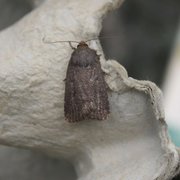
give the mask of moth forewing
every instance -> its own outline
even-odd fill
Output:
[[[76,49],[74,49],[69,62],[66,75],[65,88],[64,109],[65,117],[68,122],[75,122],[87,119],[93,119],[102,120],[106,119],[110,112],[109,108],[109,104],[107,90],[107,86],[104,78],[104,74],[101,68],[99,57],[96,53],[96,51],[88,47],[86,43],[82,41],[78,45]]]

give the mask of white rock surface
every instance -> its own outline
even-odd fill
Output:
[[[102,18],[108,11],[118,7],[122,2],[122,0],[81,0],[77,1],[71,0],[47,0],[45,1],[37,1],[38,7],[14,25],[0,33],[0,113],[0,143],[20,147],[46,152],[53,156],[67,158],[73,163],[77,171],[79,180],[107,180],[111,179],[116,180],[122,179],[127,180],[155,180],[166,180],[171,179],[176,172],[179,164],[179,156],[177,150],[168,137],[162,104],[161,92],[153,83],[145,81],[138,81],[128,77],[124,68],[115,61],[105,61],[101,47],[98,41],[90,41],[90,47],[96,49],[101,56],[102,68],[107,74],[106,79],[111,91],[109,91],[109,98],[111,105],[111,114],[108,120],[104,121],[86,121],[73,124],[65,122],[63,110],[64,88],[64,82],[67,66],[72,50],[68,44],[69,43],[47,44],[41,40],[44,38],[49,41],[66,40],[75,40],[79,41],[97,37],[101,29]]]

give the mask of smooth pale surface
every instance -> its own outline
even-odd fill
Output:
[[[102,69],[107,73],[106,80],[111,90],[109,90],[109,98],[111,105],[111,113],[108,120],[104,121],[94,121],[90,120],[72,124],[65,122],[63,110],[64,102],[64,82],[67,66],[72,50],[68,43],[50,44],[43,42],[43,38],[46,41],[69,40],[84,40],[97,37],[101,29],[102,17],[109,11],[121,4],[121,0],[101,0],[97,1],[93,0],[67,1],[51,0],[47,0],[16,24],[8,29],[0,33],[0,103],[0,142],[3,144],[8,144],[12,146],[24,147],[45,152],[57,157],[61,157],[68,158],[74,165],[77,171],[79,180],[107,180],[112,179],[151,180],[156,178],[164,180],[169,179],[175,174],[179,159],[178,152],[167,136],[166,127],[161,100],[161,91],[153,84],[146,81],[138,81],[128,77],[124,68],[114,61],[105,61],[103,55],[99,41],[90,41],[90,47],[96,49],[101,56]]]
[[[179,27],[179,32],[177,36],[177,40],[175,44],[174,51],[173,49],[171,60],[170,58],[169,66],[167,71],[166,78],[164,84],[165,103],[165,106],[167,121],[171,126],[177,126],[178,129],[180,129],[180,120],[179,122],[180,116],[179,110],[180,104],[180,94],[179,96],[180,88],[180,29]]]
[[[164,83],[164,88],[163,88],[165,99],[165,111],[167,123],[169,127],[169,132],[171,136],[173,141],[176,145],[176,146],[180,147],[180,115],[179,111],[180,103],[180,93],[179,95],[180,89],[180,27],[179,30],[177,34],[176,42],[170,59],[169,64],[167,71],[166,76]]]

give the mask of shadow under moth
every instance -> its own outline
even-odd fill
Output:
[[[107,90],[107,85],[104,78],[104,74],[101,68],[99,57],[96,53],[96,51],[88,47],[88,45],[83,41],[78,44],[77,48],[73,48],[74,50],[72,54],[68,65],[65,82],[64,110],[65,118],[68,122],[76,122],[81,121],[87,119],[93,119],[102,120],[106,119],[110,112],[109,108],[109,104]]]

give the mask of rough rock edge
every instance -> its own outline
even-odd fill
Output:
[[[179,156],[180,152],[178,147],[177,149],[171,141],[168,135],[167,125],[165,121],[165,117],[163,108],[163,104],[162,99],[163,99],[161,90],[152,82],[148,81],[138,80],[132,78],[128,76],[126,69],[114,60],[108,60],[107,62],[108,68],[102,69],[108,74],[106,78],[106,79],[109,86],[113,91],[120,92],[125,91],[121,89],[121,85],[119,84],[123,83],[128,88],[132,88],[137,90],[148,95],[149,96],[156,119],[161,125],[159,135],[161,142],[162,149],[164,149],[166,153],[165,157],[166,156],[168,163],[167,167],[163,170],[160,169],[154,177],[156,179],[161,180],[170,179],[172,178],[180,172],[180,167]],[[117,79],[117,81],[116,82],[111,79]],[[116,83],[116,85],[112,84],[111,83],[111,82]],[[120,80],[122,82],[117,82]]]

